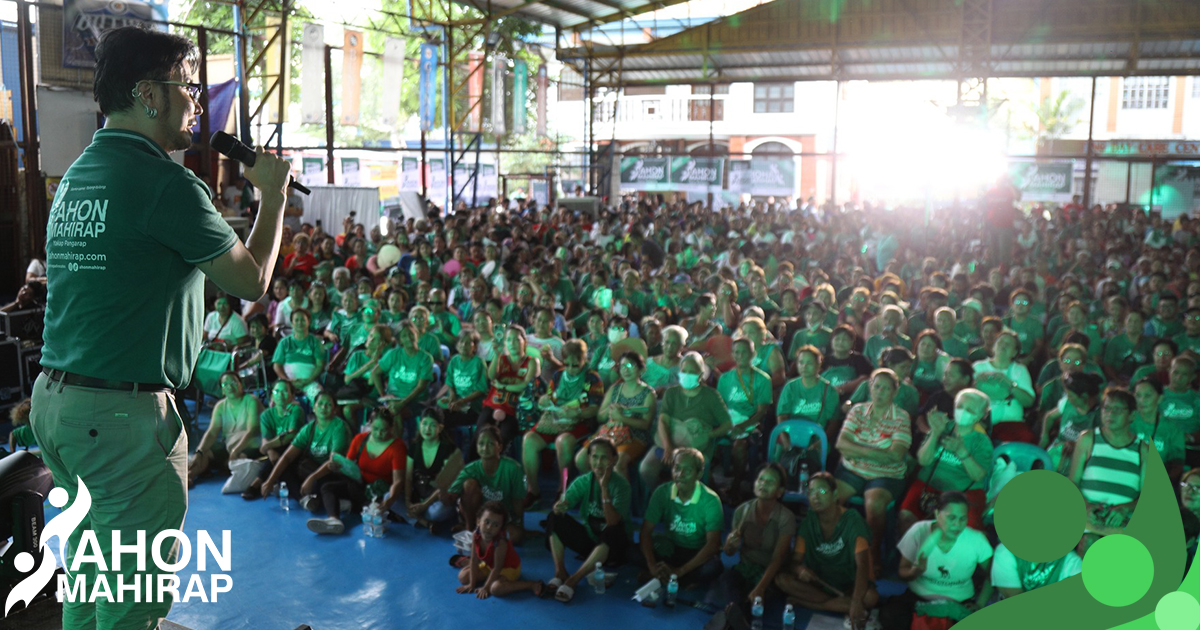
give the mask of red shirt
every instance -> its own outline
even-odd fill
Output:
[[[391,483],[393,471],[404,471],[406,467],[407,450],[404,441],[397,438],[377,457],[371,457],[366,448],[366,443],[370,435],[369,433],[360,433],[353,438],[348,453],[360,468],[364,483],[368,485],[380,480]]]
[[[284,260],[284,266],[285,268],[293,264],[293,260],[295,265],[293,270],[308,275],[312,275],[317,261],[315,257],[311,253],[307,253],[301,256],[293,253],[286,256]]]
[[[484,548],[483,543],[483,538],[477,530],[473,535],[473,543],[476,554],[484,564],[491,568],[495,568],[495,555],[498,544],[506,546],[505,561],[501,569],[517,569],[521,567],[520,557],[508,537],[506,531],[502,531]]]

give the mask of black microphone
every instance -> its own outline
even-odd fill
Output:
[[[213,149],[229,158],[239,162],[248,167],[253,167],[256,162],[256,152],[252,149],[232,136],[222,131],[217,131],[210,137],[210,145]],[[311,190],[293,178],[289,182],[288,187],[306,195],[310,194]]]

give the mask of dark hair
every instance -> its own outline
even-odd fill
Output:
[[[480,438],[485,435],[489,435],[502,449],[505,445],[505,444],[501,437],[500,431],[496,426],[488,425],[478,429],[474,439],[477,445]]]
[[[1104,393],[1104,400],[1117,400],[1125,404],[1129,411],[1133,411],[1137,409],[1136,398],[1127,389],[1120,387],[1109,387]]]
[[[815,345],[809,344],[805,344],[796,349],[794,360],[795,358],[796,362],[801,354],[806,353],[813,355],[819,368],[823,362],[824,356],[820,349],[818,349]]]
[[[816,481],[820,481],[826,484],[829,489],[836,492],[838,486],[836,478],[831,473],[824,471],[819,471],[811,475],[808,482],[809,485]]]
[[[1172,354],[1175,355],[1179,354],[1179,349],[1178,345],[1172,340],[1164,337],[1158,339],[1154,341],[1153,348],[1162,345],[1166,345],[1170,349]]]
[[[839,334],[845,334],[849,335],[852,342],[857,339],[857,333],[851,325],[847,324],[841,324],[835,327],[831,333],[830,338],[831,339]]]
[[[780,488],[785,488],[788,483],[788,475],[785,468],[780,464],[776,462],[766,462],[756,470],[755,478],[765,471],[771,471],[775,473],[780,483]]]
[[[969,508],[969,502],[967,497],[964,493],[956,491],[948,491],[942,493],[939,498],[937,509],[939,512],[944,510],[951,504],[959,503]]]
[[[1143,384],[1151,386],[1160,397],[1164,391],[1164,385],[1158,379],[1153,376],[1146,376],[1134,382],[1130,389],[1131,392],[1136,392],[1136,389]]]
[[[956,367],[961,374],[967,377],[968,384],[974,383],[974,369],[972,363],[965,359],[956,357],[948,361],[948,365]]]
[[[914,356],[912,352],[901,346],[894,346],[885,350],[881,356],[881,363],[885,366],[889,367],[897,364],[914,360]]]
[[[95,48],[96,61],[93,88],[94,100],[99,104],[101,112],[106,116],[131,109],[136,103],[133,92],[141,80],[168,80],[172,71],[196,64],[197,52],[196,46],[184,37],[142,27],[128,26],[108,31],[101,36]]]
[[[503,522],[501,526],[502,531],[507,527],[509,520],[509,514],[503,503],[499,501],[491,500],[483,504],[479,511],[479,515],[481,515],[485,512],[490,512],[501,516]]]
[[[632,362],[639,370],[645,369],[645,360],[640,354],[630,351],[631,352],[626,352],[621,355],[618,360],[618,364],[628,361]]]
[[[602,437],[597,437],[589,442],[587,449],[589,456],[596,446],[603,446],[609,449],[611,455],[615,457],[619,454],[615,445],[610,439]]]

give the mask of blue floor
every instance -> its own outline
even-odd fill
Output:
[[[563,604],[552,599],[540,600],[528,593],[479,601],[472,595],[458,595],[456,573],[446,562],[454,552],[452,540],[405,524],[389,523],[386,539],[364,537],[358,516],[347,517],[347,535],[316,536],[304,524],[311,515],[292,502],[291,512],[284,512],[276,499],[246,502],[237,495],[221,495],[222,480],[208,479],[191,490],[184,531],[194,543],[197,530],[205,530],[218,540],[222,530],[231,530],[232,590],[211,603],[198,600],[175,603],[167,619],[196,630],[289,630],[306,623],[315,630],[483,628],[497,630],[557,627],[604,630],[650,627],[660,630],[703,628],[711,614],[687,605],[649,609],[633,601],[637,569],[628,565],[619,569],[617,582],[600,596],[583,582],[571,604]],[[553,562],[540,537],[532,539],[519,549],[524,579],[547,580],[553,577]],[[779,628],[783,604],[772,601],[765,612],[766,629]],[[546,512],[526,513],[526,529],[538,530]],[[185,586],[195,572],[195,558],[177,575]],[[797,628],[806,628],[813,613],[797,608]],[[703,592],[683,591],[680,600],[702,599]],[[891,594],[897,585],[881,583],[883,594]],[[568,570],[574,570],[580,562],[568,554]],[[47,520],[58,512],[47,505]],[[722,557],[729,567],[737,558]],[[208,574],[221,572],[210,564]]]

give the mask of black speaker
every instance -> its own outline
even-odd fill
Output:
[[[25,394],[25,388],[23,380],[23,372],[21,342],[15,339],[0,340],[0,411],[7,409],[24,398]]]

